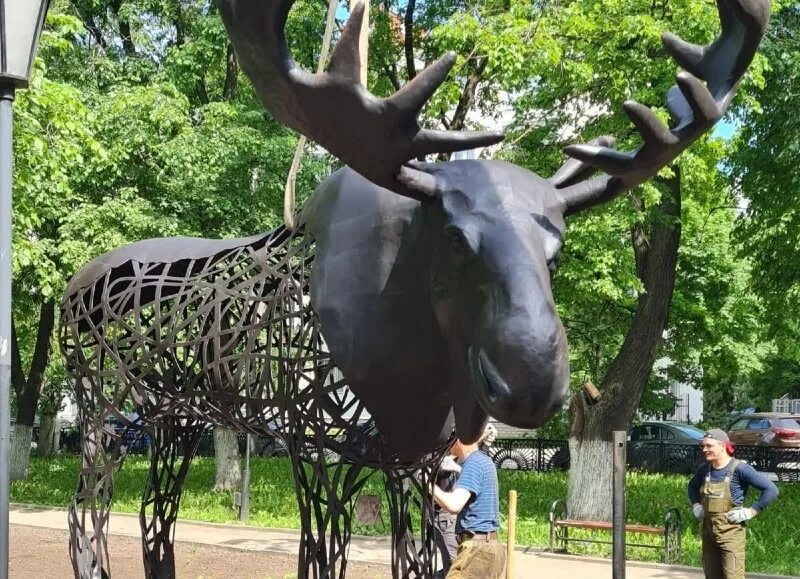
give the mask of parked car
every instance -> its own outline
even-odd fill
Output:
[[[138,427],[132,428],[116,418],[112,418],[109,422],[117,434],[122,437],[122,443],[126,448],[126,454],[147,454],[152,442],[152,438],[150,432],[143,427]],[[137,424],[138,415],[132,413],[126,417],[132,423]]]
[[[698,449],[698,442],[703,436],[703,431],[693,426],[677,422],[661,421],[647,421],[631,428],[628,437],[627,455],[629,468],[658,472],[692,473],[702,459]],[[567,470],[570,465],[569,448],[565,441],[532,441],[530,447],[515,444],[513,448],[506,448],[501,445],[490,454],[498,468],[513,469],[535,468],[538,461],[544,470]]]
[[[629,467],[654,472],[672,472],[686,474],[692,473],[701,459],[698,450],[698,442],[703,438],[704,432],[694,426],[678,422],[668,421],[647,421],[632,427],[629,432],[627,453]]]
[[[703,437],[705,432],[694,426],[683,423],[671,421],[647,421],[632,427],[629,432],[629,440],[633,442],[667,442],[673,444],[697,444]]]
[[[759,471],[776,473],[781,481],[784,475],[798,476],[798,465],[800,465],[800,418],[796,414],[766,413],[751,413],[739,416],[730,423],[726,430],[732,442],[737,448],[735,456],[750,463]]]
[[[766,446],[789,449],[800,449],[800,417],[795,415],[775,413],[755,413],[741,416],[728,426],[726,430],[733,445]]]

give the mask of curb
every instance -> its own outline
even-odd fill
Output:
[[[531,548],[524,551],[545,558],[559,559],[564,560],[589,562],[610,563],[610,559],[600,557],[564,554],[560,553],[552,553],[546,550],[535,551]],[[702,568],[683,565],[669,565],[639,561],[634,561],[626,560],[626,565],[632,567],[646,568],[667,571],[680,571],[690,573],[702,573]],[[747,579],[796,579],[798,576],[793,576],[753,573],[748,572],[746,575]]]

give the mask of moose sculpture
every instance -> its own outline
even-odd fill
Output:
[[[76,578],[110,576],[105,534],[114,473],[124,460],[124,434],[109,425],[112,418],[129,429],[147,428],[154,434],[150,475],[141,510],[145,570],[148,577],[174,577],[173,535],[183,483],[204,423],[284,437],[291,454],[301,515],[300,577],[344,575],[353,499],[364,485],[366,465],[388,473],[393,528],[395,576],[432,575],[433,563],[425,547],[417,551],[405,529],[409,498],[407,468],[433,468],[455,431],[466,442],[477,439],[489,415],[516,427],[538,427],[561,407],[568,390],[567,342],[551,293],[550,272],[563,245],[566,216],[607,201],[653,176],[721,118],[757,49],[769,16],[769,0],[716,0],[723,31],[711,45],[702,48],[665,33],[664,48],[684,68],[666,97],[673,128],[666,127],[649,108],[631,101],[624,107],[644,143],[631,153],[612,150],[610,138],[565,149],[571,158],[548,180],[508,163],[481,160],[426,163],[416,159],[499,142],[500,134],[426,130],[419,126],[416,116],[453,67],[453,54],[436,61],[389,99],[377,99],[359,84],[358,40],[361,7],[355,6],[325,73],[314,76],[296,67],[282,32],[293,0],[219,0],[220,12],[243,70],[250,77],[263,104],[281,122],[313,139],[348,165],[325,180],[302,210],[294,232],[283,228],[247,239],[216,241],[185,238],[143,241],[103,255],[83,268],[69,283],[62,307],[61,344],[79,401],[84,463],[69,515],[71,556]],[[326,448],[340,456],[333,465],[325,463]],[[423,543],[430,545],[430,528],[422,525]],[[122,412],[135,407],[135,421]]]

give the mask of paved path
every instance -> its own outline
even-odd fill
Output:
[[[296,531],[247,526],[200,523],[181,520],[176,524],[176,541],[246,550],[263,551],[292,555],[296,554],[299,535]],[[611,578],[611,564],[609,560],[542,553],[532,550],[517,551],[515,579],[582,579]],[[18,505],[10,505],[10,524],[67,530],[67,518],[65,510]],[[703,579],[703,573],[691,568],[638,563],[628,563],[625,579]],[[349,556],[350,560],[371,563],[387,564],[390,559],[390,543],[386,538],[352,537]],[[138,516],[114,513],[110,519],[110,534],[123,536],[140,537]],[[753,578],[765,578],[769,575],[747,575]]]

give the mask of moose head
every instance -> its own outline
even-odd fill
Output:
[[[334,359],[403,457],[417,455],[451,432],[453,420],[460,438],[473,441],[482,430],[487,414],[513,426],[538,427],[563,405],[569,383],[567,339],[552,296],[550,275],[564,241],[566,216],[610,200],[653,176],[722,118],[763,36],[769,15],[769,0],[716,0],[722,26],[720,37],[706,47],[690,44],[668,33],[663,36],[664,49],[684,68],[666,97],[672,125],[666,127],[648,107],[627,101],[623,108],[641,136],[642,145],[629,153],[613,149],[610,137],[565,148],[571,159],[548,180],[510,163],[480,160],[427,163],[416,159],[494,144],[503,139],[500,133],[436,131],[420,127],[417,115],[453,67],[455,56],[447,53],[386,100],[377,98],[360,85],[358,40],[363,7],[355,5],[325,73],[312,75],[297,67],[289,53],[283,31],[293,0],[219,0],[221,13],[242,68],[251,79],[262,102],[278,120],[319,143],[349,166],[326,180],[304,211],[306,227],[316,235],[318,246],[311,296]]]

